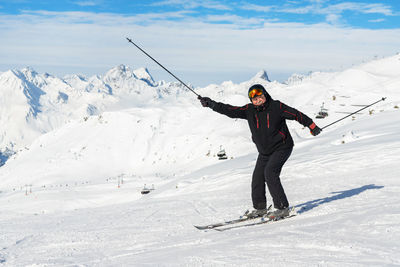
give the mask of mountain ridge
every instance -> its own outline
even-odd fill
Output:
[[[86,117],[95,116],[107,111],[136,107],[143,108],[150,108],[162,105],[176,105],[198,104],[189,91],[179,82],[154,81],[147,68],[132,69],[131,67],[121,64],[112,68],[103,75],[95,75],[88,77],[77,74],[69,75],[59,78],[47,73],[41,74],[29,67],[18,70],[11,70],[0,73],[0,122],[2,126],[0,133],[0,152],[2,156],[2,164],[10,155],[31,144],[35,139],[43,134],[59,128],[72,120],[81,120]],[[320,105],[325,101],[325,107],[329,108],[336,103],[329,100],[337,97],[346,96],[347,100],[343,98],[343,105],[358,104],[364,104],[378,96],[396,94],[396,85],[400,83],[396,75],[400,75],[400,55],[375,60],[340,72],[314,72],[307,76],[294,74],[286,83],[271,82],[266,71],[261,70],[249,80],[238,84],[230,82],[224,82],[219,85],[212,84],[202,88],[192,88],[202,96],[208,96],[218,101],[227,102],[234,105],[244,105],[249,102],[246,95],[248,87],[255,83],[263,84],[274,99],[279,99],[306,111],[316,113]],[[301,91],[306,92],[311,89],[316,92],[297,95]],[[358,95],[357,103],[348,97]],[[368,89],[369,84],[373,87]]]

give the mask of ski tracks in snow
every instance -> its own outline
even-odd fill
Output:
[[[14,255],[15,253],[15,251],[23,251],[25,245],[24,244],[30,241],[35,236],[33,235],[28,235],[16,240],[15,242],[8,246],[4,246],[0,251],[0,265],[1,263],[5,263],[7,262],[6,258],[9,251],[13,251],[13,255],[12,257],[16,258],[19,256]]]

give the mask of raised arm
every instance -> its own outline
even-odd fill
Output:
[[[199,99],[201,103],[204,107],[208,107],[215,111],[219,113],[227,116],[231,118],[237,118],[246,119],[247,117],[247,113],[248,105],[242,107],[232,106],[231,105],[218,102],[216,102],[207,97],[199,97]]]

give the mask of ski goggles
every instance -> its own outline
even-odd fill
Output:
[[[263,91],[261,89],[255,88],[257,89],[254,89],[249,92],[249,98],[251,99],[258,96],[263,95]]]

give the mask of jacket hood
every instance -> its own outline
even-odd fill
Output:
[[[271,97],[265,89],[261,84],[255,84],[253,85],[249,88],[248,93],[248,95],[250,91],[254,89],[260,89],[262,90],[264,95],[265,95],[267,101],[265,102],[267,103],[271,100],[273,99]],[[249,96],[250,102],[251,100]]]

